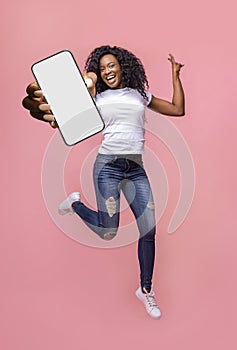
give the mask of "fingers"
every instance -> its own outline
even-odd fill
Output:
[[[54,121],[55,119],[50,110],[50,105],[45,103],[43,103],[40,101],[36,101],[31,98],[27,96],[27,97],[24,98],[22,102],[23,106],[30,111],[31,116],[39,120],[50,121]]]
[[[39,120],[43,120],[44,122],[44,117],[43,119],[44,114],[42,112],[36,111],[30,111],[30,115],[35,118]]]
[[[35,82],[31,83],[31,84],[27,86],[26,91],[29,97],[36,100],[42,99],[41,100],[45,101],[45,98],[44,98],[42,90],[41,91],[37,83]]]
[[[42,117],[44,121],[56,123],[55,121],[55,117],[54,116],[51,112],[50,109],[50,105],[48,104],[40,104],[38,108],[39,108],[39,110],[43,112],[42,115]]]
[[[36,82],[34,82],[27,86],[26,91],[28,95],[23,99],[22,103],[23,107],[29,110],[32,117],[36,118],[36,119],[48,122],[54,122],[55,120],[54,116],[51,113],[50,109],[50,105],[46,103],[43,94]]]
[[[40,103],[38,107],[41,111],[50,113],[50,105],[45,103]]]
[[[43,94],[39,87],[37,83],[36,82],[32,82],[34,83],[29,84],[26,89],[27,94],[32,98],[35,97],[39,97],[43,96]],[[39,93],[38,90],[39,91],[41,91],[40,95]],[[36,91],[36,95],[35,93]]]
[[[46,121],[44,122],[49,122],[52,128],[58,128],[57,121],[56,123],[55,118],[52,114],[50,110],[50,105],[46,103],[44,98],[43,93],[39,88],[38,83],[34,82],[27,86],[26,91],[28,95],[23,99],[22,103],[23,107],[29,110],[31,116],[39,120]]]
[[[43,99],[44,100],[43,92],[41,90],[38,90],[34,91],[34,97],[31,97],[37,100],[38,99]]]
[[[58,128],[58,125],[56,121],[51,121],[53,122],[50,122],[51,127],[54,128]]]
[[[185,65],[177,62],[176,63],[174,56],[171,54],[169,54],[169,58],[168,59],[172,64],[172,65],[177,67],[178,69],[179,70]]]
[[[174,56],[173,55],[169,53],[169,57],[168,60],[172,62],[170,63],[174,63],[175,61]]]
[[[50,114],[44,114],[43,116],[43,120],[47,121],[48,122],[55,122],[55,118],[54,115]]]
[[[28,96],[27,96],[23,99],[22,103],[23,107],[29,110],[34,113],[35,112],[41,112],[42,115],[42,112],[47,113],[51,113],[50,110],[50,105],[43,102],[41,101],[43,100],[37,100],[33,99]]]
[[[29,84],[26,90],[28,96],[25,97],[22,102],[23,107],[33,112],[38,111],[38,106],[45,101],[43,94],[41,90],[40,91],[36,82]]]
[[[55,119],[54,115],[50,114],[44,114],[43,112],[37,111],[34,112],[30,111],[30,115],[35,118],[42,121],[49,122],[51,124],[52,122],[52,125],[57,125],[54,127],[58,127],[56,122]]]
[[[41,103],[40,101],[36,101],[31,98],[28,96],[27,96],[23,99],[22,103],[23,107],[33,112],[39,111],[38,108]]]

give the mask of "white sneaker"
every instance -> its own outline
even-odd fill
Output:
[[[155,295],[154,291],[151,290],[149,294],[148,292],[144,293],[142,292],[141,287],[139,287],[136,292],[136,296],[142,301],[145,306],[147,313],[152,317],[156,319],[160,318],[161,316],[161,312],[158,306],[154,296]]]
[[[78,192],[73,192],[59,205],[58,212],[61,215],[70,214],[74,214],[74,211],[72,207],[72,203],[73,203],[80,200],[80,193]]]

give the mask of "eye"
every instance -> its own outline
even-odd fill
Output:
[[[115,66],[115,64],[114,63],[110,63],[109,66],[109,68],[114,68]]]
[[[102,72],[104,69],[104,67],[99,67],[100,72]]]

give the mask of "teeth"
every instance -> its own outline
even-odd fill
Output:
[[[114,78],[115,78],[114,74],[113,76],[110,76],[105,79],[110,80]]]

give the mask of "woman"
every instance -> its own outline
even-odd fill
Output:
[[[80,200],[80,192],[75,192],[69,195],[59,206],[59,213],[63,215],[69,213],[77,213],[88,227],[100,237],[106,240],[111,240],[116,236],[119,224],[120,194],[122,190],[136,219],[139,232],[138,251],[138,256],[140,268],[140,286],[136,292],[137,297],[143,302],[149,315],[155,318],[159,318],[161,313],[156,302],[152,288],[152,281],[155,253],[155,212],[153,198],[148,178],[144,169],[142,161],[142,155],[144,147],[144,131],[145,111],[146,107],[164,115],[177,116],[184,116],[184,94],[179,75],[182,64],[176,63],[174,57],[170,54],[169,59],[172,65],[173,98],[171,102],[157,98],[148,91],[148,83],[142,62],[133,54],[123,48],[106,46],[102,46],[95,49],[88,58],[85,65],[86,73],[84,78],[91,94],[94,98],[103,118],[105,125],[103,132],[103,139],[93,169],[93,174],[98,210],[94,211],[84,205]],[[52,127],[57,127],[54,117],[50,112],[50,106],[44,102],[43,95],[34,82],[27,88],[28,96],[22,101],[25,108],[29,109],[32,116],[38,119],[48,121]]]

